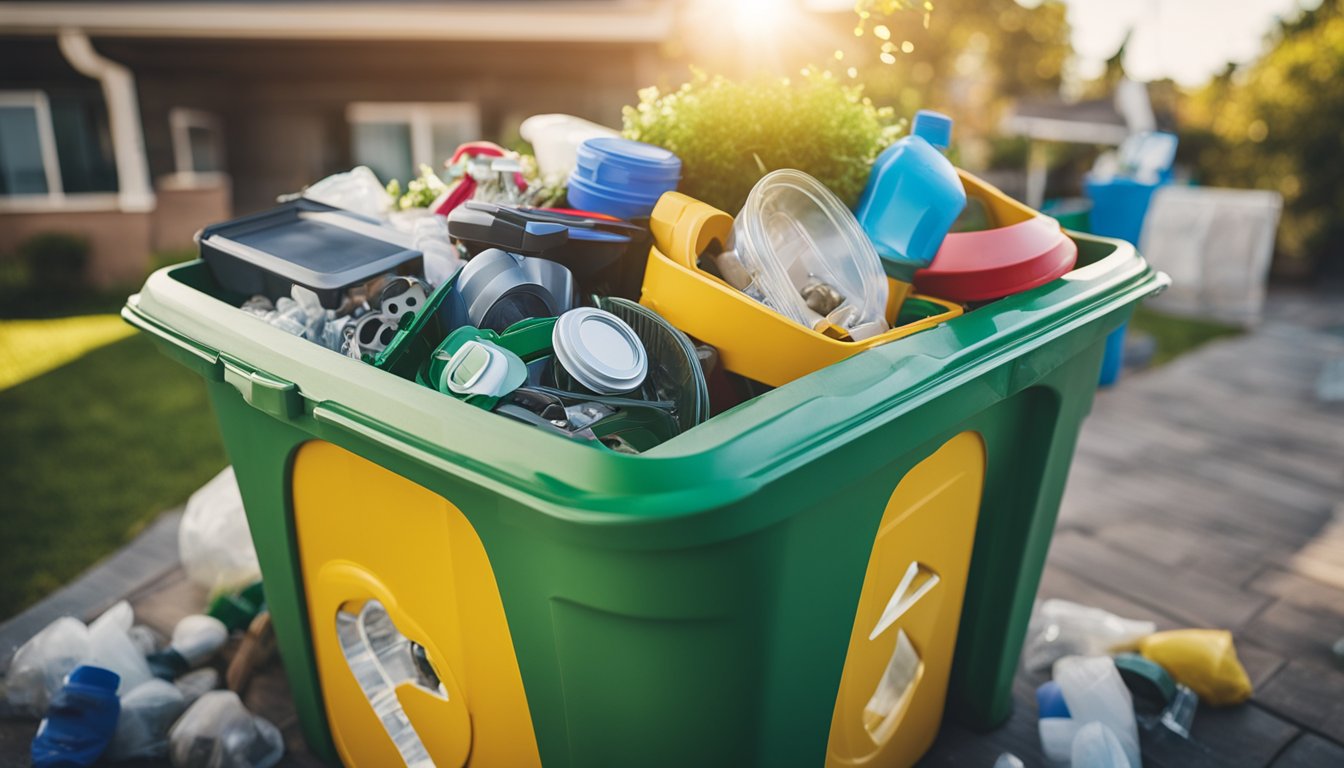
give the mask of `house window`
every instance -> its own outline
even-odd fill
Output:
[[[180,178],[189,179],[204,176],[208,177],[223,173],[225,168],[224,161],[223,134],[220,120],[212,113],[193,109],[175,108],[170,110],[169,114],[175,169]]]
[[[37,91],[17,91],[13,92],[0,92],[0,197],[60,196],[64,193],[52,126],[50,105],[45,94]]]
[[[353,160],[355,164],[368,166],[384,181],[397,179],[404,183],[416,175],[416,169],[421,162],[437,169],[449,157],[459,144],[479,138],[480,132],[479,110],[474,103],[368,103],[351,103],[346,112],[351,128]]]

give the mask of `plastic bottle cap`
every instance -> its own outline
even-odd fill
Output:
[[[933,146],[941,150],[946,150],[950,145],[953,120],[944,114],[929,110],[921,110],[916,113],[912,126],[912,135],[918,136],[924,139]]]
[[[609,312],[594,308],[578,308],[560,315],[553,330],[552,343],[558,361],[577,383],[598,394],[621,394],[630,392],[641,385],[647,373],[648,365],[647,354],[639,338],[628,324]]]

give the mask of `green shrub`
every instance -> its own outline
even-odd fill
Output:
[[[89,258],[89,245],[86,239],[75,234],[60,232],[47,232],[34,235],[19,245],[18,251],[27,269],[29,279],[34,290],[40,293],[69,293],[82,291],[85,287],[85,272]]]
[[[875,107],[858,85],[846,85],[829,72],[809,69],[801,79],[735,81],[696,72],[691,82],[665,94],[652,87],[639,91],[640,103],[623,109],[624,136],[674,151],[684,164],[679,191],[736,215],[756,181],[771,170],[793,167],[817,178],[850,206],[857,202],[877,154],[901,134],[905,121],[897,121],[893,109]]]

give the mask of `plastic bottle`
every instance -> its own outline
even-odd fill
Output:
[[[32,765],[36,768],[66,768],[92,765],[106,749],[116,729],[120,707],[116,691],[121,680],[117,673],[100,667],[86,665],[78,667],[71,672],[62,689],[53,699],[46,716],[41,723],[31,745]]]
[[[950,144],[952,120],[937,112],[922,110],[915,115],[910,135],[895,142],[877,158],[856,210],[857,217],[876,249],[889,276],[904,283],[911,283],[915,270],[929,266],[949,230],[966,205],[966,193],[954,166],[941,152]]]
[[[1110,729],[1122,748],[1127,761],[1119,765],[1141,766],[1141,760],[1137,724],[1131,696],[1111,658],[1104,656],[1085,657],[1072,655],[1055,662],[1052,677],[1058,684],[1073,721],[1080,726],[1079,734],[1090,724],[1097,721]],[[1078,765],[1091,765],[1088,763],[1074,763]]]

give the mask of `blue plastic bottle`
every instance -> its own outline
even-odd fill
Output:
[[[103,668],[85,665],[78,667],[69,674],[63,688],[53,699],[31,745],[31,756],[33,768],[79,768],[92,765],[106,749],[115,731],[120,712],[120,702],[116,692],[120,682],[119,674]]]
[[[915,116],[910,135],[897,141],[877,158],[856,210],[857,217],[882,258],[884,268],[888,275],[902,282],[911,283],[915,271],[930,264],[949,230],[966,205],[965,190],[953,165],[941,153],[950,143],[952,121],[946,115],[922,109]]]

